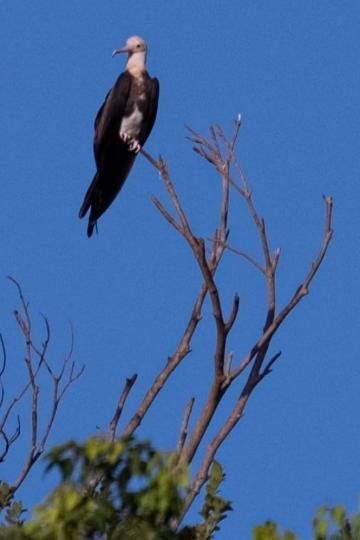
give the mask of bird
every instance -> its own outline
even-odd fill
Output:
[[[107,94],[104,101],[95,118],[93,148],[96,166],[96,173],[87,191],[78,216],[82,218],[90,211],[86,236],[91,237],[95,227],[97,231],[97,220],[110,206],[123,186],[131,170],[137,155],[150,135],[156,119],[159,96],[159,82],[157,78],[151,78],[146,69],[147,45],[145,40],[138,36],[133,36],[127,39],[125,46],[114,50],[113,56],[123,53],[127,53],[128,57],[125,71],[119,76],[111,90]]]

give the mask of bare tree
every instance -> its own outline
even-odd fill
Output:
[[[158,198],[153,197],[153,203],[165,219],[187,243],[201,276],[201,282],[185,327],[175,350],[169,357],[127,423],[120,430],[119,425],[127,398],[137,380],[137,373],[126,379],[109,426],[111,440],[134,434],[170,377],[190,352],[192,341],[201,324],[205,300],[209,297],[212,313],[215,343],[212,355],[213,371],[206,398],[196,417],[190,422],[197,396],[189,396],[179,431],[178,441],[174,441],[176,456],[174,467],[191,464],[196,455],[200,464],[194,475],[186,496],[183,515],[174,526],[178,525],[206,482],[218,450],[242,417],[250,397],[259,383],[270,374],[281,353],[270,354],[270,345],[276,332],[308,292],[315,276],[323,261],[332,238],[332,198],[325,196],[325,224],[320,248],[302,281],[294,286],[294,292],[284,306],[278,306],[276,275],[281,250],[271,248],[264,219],[258,212],[246,177],[236,157],[236,147],[241,128],[241,116],[236,119],[230,138],[219,125],[211,127],[208,138],[188,127],[189,137],[194,151],[217,171],[222,187],[217,218],[218,226],[207,239],[196,235],[171,178],[167,163],[161,156],[157,160],[143,150],[141,152],[159,174],[165,186],[172,209],[168,209]],[[45,338],[40,346],[33,337],[32,324],[29,306],[17,281],[10,277],[17,289],[21,307],[14,315],[24,341],[24,363],[26,380],[18,393],[7,399],[3,380],[6,373],[7,355],[4,340],[0,334],[0,412],[0,463],[4,463],[11,449],[22,434],[22,423],[15,410],[25,395],[29,395],[31,404],[29,450],[16,479],[9,483],[0,482],[0,509],[10,504],[16,491],[25,480],[34,464],[44,452],[61,401],[69,387],[80,377],[84,368],[77,369],[72,359],[73,341],[72,335],[70,349],[57,372],[48,360],[48,348],[50,340],[50,325],[44,316]],[[224,296],[217,283],[217,272],[226,251],[247,261],[264,279],[267,291],[262,329],[254,342],[249,344],[245,356],[236,362],[237,355],[229,351],[228,341],[239,315],[240,297],[234,292],[231,309],[226,313],[224,307]],[[230,244],[228,223],[230,212],[234,212],[239,198],[245,203],[254,226],[262,252],[262,259],[258,260],[252,255]],[[221,427],[210,431],[216,411],[229,388],[236,382],[239,386],[238,394],[230,405]],[[39,394],[40,384],[39,376],[44,373],[52,388],[52,398],[48,407],[40,406]],[[210,442],[205,446],[201,444],[206,434],[211,434]]]
[[[235,150],[241,127],[241,116],[235,122],[232,135],[228,138],[220,126],[211,127],[208,139],[189,127],[189,138],[193,144],[193,150],[216,169],[222,184],[222,193],[218,213],[218,226],[208,240],[195,235],[190,222],[171,179],[167,162],[160,157],[157,161],[142,149],[143,155],[159,173],[167,191],[173,210],[169,210],[155,196],[152,201],[165,219],[184,239],[191,251],[202,278],[202,283],[193,304],[189,318],[177,347],[151,385],[129,421],[119,436],[130,436],[136,431],[169,378],[191,350],[191,343],[202,319],[202,311],[206,297],[210,297],[216,337],[213,355],[213,375],[206,400],[194,422],[194,427],[189,430],[189,421],[196,398],[192,396],[186,407],[176,448],[179,464],[190,464],[199,450],[200,444],[208,430],[217,409],[225,394],[234,382],[242,379],[240,390],[225,420],[203,452],[200,465],[193,479],[185,501],[184,516],[207,480],[210,468],[219,448],[242,417],[250,396],[256,387],[271,371],[281,352],[269,356],[269,347],[276,332],[298,304],[309,292],[310,286],[325,256],[332,238],[332,198],[324,195],[325,211],[324,232],[319,250],[302,281],[294,287],[294,292],[285,305],[278,308],[276,274],[280,253],[279,249],[271,249],[264,219],[260,215],[256,207],[245,175],[236,157]],[[267,294],[262,332],[250,346],[244,357],[234,365],[234,355],[228,351],[227,342],[239,314],[239,296],[234,294],[231,310],[227,315],[224,310],[222,296],[216,281],[216,273],[226,250],[248,261],[265,279]],[[235,196],[244,200],[256,230],[262,251],[262,261],[258,261],[250,254],[242,251],[229,244],[228,222],[230,210],[234,211],[231,200]],[[115,438],[122,411],[128,395],[136,380],[137,374],[127,379],[110,425],[111,437]]]
[[[57,414],[60,403],[69,387],[80,377],[84,369],[83,365],[79,370],[72,359],[73,349],[73,336],[71,332],[70,350],[62,361],[58,372],[54,369],[48,359],[48,349],[50,341],[50,326],[47,318],[43,316],[45,331],[45,336],[41,345],[37,344],[33,336],[31,315],[28,303],[25,299],[21,286],[14,278],[10,277],[11,282],[16,286],[20,302],[20,310],[15,310],[14,315],[24,341],[24,357],[25,381],[17,393],[6,399],[5,385],[3,381],[7,364],[7,353],[3,338],[0,334],[0,342],[2,355],[0,373],[0,464],[4,463],[14,444],[22,436],[22,424],[20,415],[16,413],[15,429],[9,428],[17,407],[26,395],[30,395],[31,406],[30,423],[30,436],[28,452],[16,478],[10,482],[0,481],[0,487],[1,494],[0,501],[0,509],[10,504],[16,492],[28,475],[33,466],[44,452]],[[40,405],[40,376],[44,371],[52,388],[52,397],[48,406]],[[40,428],[40,424],[44,424],[44,429]]]

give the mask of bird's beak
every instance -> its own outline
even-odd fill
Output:
[[[118,54],[124,53],[128,53],[132,50],[131,49],[125,46],[126,47],[115,49],[112,54],[113,57]]]

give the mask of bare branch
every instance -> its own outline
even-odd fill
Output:
[[[275,274],[280,253],[280,250],[276,250],[273,259],[271,256],[268,238],[267,237],[265,220],[259,216],[254,204],[251,193],[244,174],[239,164],[236,162],[237,167],[243,187],[242,188],[235,182],[231,179],[231,183],[246,201],[250,214],[255,224],[262,248],[265,267],[264,273],[265,273],[268,296],[268,305],[265,323],[264,326],[264,331],[272,323],[275,313],[276,292],[275,285]]]
[[[220,388],[216,385],[216,378],[211,387],[207,401],[192,434],[190,441],[185,450],[185,459],[190,463],[215,411],[224,393],[236,377],[241,374],[255,357],[255,361],[243,390],[230,415],[208,447],[202,463],[189,492],[186,502],[185,512],[207,479],[208,472],[217,450],[243,415],[244,410],[251,393],[258,383],[270,372],[274,363],[280,355],[279,353],[272,357],[262,372],[260,370],[267,353],[271,339],[274,334],[286,317],[308,291],[309,286],[325,255],[332,235],[331,220],[332,200],[325,197],[326,207],[325,232],[323,242],[318,256],[312,265],[309,273],[286,307],[275,318],[276,301],[275,274],[280,254],[279,248],[271,255],[266,230],[265,221],[258,215],[244,176],[242,176],[243,188],[237,188],[247,202],[250,212],[256,226],[262,246],[265,268],[264,270],[259,264],[254,265],[265,274],[268,292],[267,311],[263,334],[239,367],[231,371],[231,360],[226,362],[226,366],[224,370],[225,378]],[[216,139],[217,133],[226,143],[226,138],[222,130],[212,131],[212,137]],[[251,257],[245,256],[250,262],[255,263]],[[197,142],[204,143],[198,136]]]
[[[9,280],[14,283],[17,289],[18,293],[23,309],[26,318],[27,328],[28,326],[28,331],[31,331],[31,320],[29,314],[29,305],[26,301],[24,297],[22,289],[18,281],[13,278],[14,277],[8,276]]]
[[[190,343],[196,329],[201,319],[201,313],[203,304],[207,293],[207,288],[203,283],[196,299],[186,328],[174,354],[169,358],[165,366],[158,375],[148,391],[131,419],[122,434],[125,437],[130,436],[137,428],[156,397],[167,380],[172,373],[190,351]]]
[[[171,215],[162,204],[157,197],[153,196],[152,201],[153,203],[163,216],[179,233],[183,234],[183,230],[182,228]]]
[[[141,147],[140,153],[149,161],[151,165],[159,171],[161,170],[161,166],[159,162],[154,159],[149,153],[142,148]]]
[[[58,401],[60,401],[70,386],[79,379],[84,372],[85,368],[84,364],[79,368],[77,372],[75,372],[75,370],[76,364],[74,360],[71,364],[70,372],[69,373],[68,378],[61,391],[59,391],[58,397]],[[63,376],[62,374],[60,378],[60,376],[58,377],[59,383]]]
[[[12,444],[21,436],[20,418],[17,416],[17,426],[10,438],[4,430],[14,408],[27,392],[31,392],[31,424],[30,444],[27,457],[17,478],[9,488],[12,496],[24,481],[32,467],[44,451],[61,400],[69,386],[79,378],[83,371],[84,366],[76,373],[74,361],[67,372],[67,367],[73,351],[73,333],[71,337],[71,344],[70,351],[63,361],[62,366],[57,376],[47,360],[46,355],[50,339],[50,326],[47,319],[43,316],[45,324],[45,339],[40,348],[35,342],[32,335],[32,326],[29,305],[26,301],[20,283],[10,276],[9,280],[15,284],[21,304],[21,311],[14,310],[15,318],[23,335],[25,343],[25,352],[24,361],[27,373],[27,381],[19,392],[10,401],[0,421],[0,435],[4,442],[4,448],[0,455],[0,462],[4,460]],[[39,386],[37,379],[39,372],[44,365],[51,380],[53,387],[53,397],[43,435],[39,427],[40,423]],[[6,360],[4,343],[1,336],[3,356]],[[5,360],[0,371],[2,376],[6,364]],[[37,361],[33,358],[33,354],[37,356]],[[65,376],[64,385],[60,386]],[[3,396],[0,404],[3,405]]]
[[[110,423],[109,427],[111,435],[111,441],[115,441],[116,431],[122,412],[124,406],[129,393],[131,389],[135,383],[138,375],[135,372],[131,377],[126,379],[126,383],[120,395],[114,415]]]
[[[187,437],[187,433],[188,425],[191,413],[195,402],[195,398],[193,396],[189,401],[184,411],[183,419],[181,425],[179,438],[177,446],[176,451],[179,455],[182,451]]]
[[[0,340],[2,355],[2,365],[0,369],[0,408],[2,407],[5,395],[5,391],[2,379],[2,375],[3,375],[6,368],[7,360],[6,350],[2,334],[0,334]]]
[[[18,395],[14,397],[8,406],[2,419],[0,423],[0,432],[3,432],[6,424],[14,407],[22,398],[23,397],[30,386],[30,382],[28,382],[19,393]]]
[[[299,302],[308,292],[311,283],[324,258],[332,237],[332,198],[324,197],[326,208],[324,237],[319,252],[306,276],[285,307],[277,314],[276,295],[276,272],[280,256],[280,250],[271,251],[265,222],[256,209],[246,178],[235,156],[235,149],[241,126],[241,115],[235,121],[233,134],[229,138],[220,126],[211,126],[209,139],[188,127],[189,136],[195,152],[214,166],[220,175],[222,187],[218,227],[212,234],[210,254],[206,253],[204,240],[192,232],[189,221],[170,177],[167,163],[160,157],[158,161],[142,150],[143,155],[159,172],[175,211],[173,216],[157,198],[153,197],[154,204],[169,224],[183,236],[189,245],[202,276],[202,283],[185,330],[176,350],[155,380],[123,432],[125,436],[132,434],[140,424],[155,398],[171,374],[190,351],[191,341],[200,321],[205,297],[209,294],[216,333],[214,355],[214,373],[205,403],[188,437],[187,433],[190,415],[193,407],[194,397],[188,404],[184,412],[177,448],[180,463],[191,463],[225,393],[233,382],[250,366],[243,388],[226,420],[208,445],[186,499],[184,514],[206,481],[210,467],[219,448],[242,417],[251,393],[263,378],[267,376],[281,353],[277,353],[267,360],[270,343],[276,331]],[[225,320],[221,295],[215,279],[216,271],[226,248],[249,261],[266,278],[267,296],[263,328],[260,336],[237,366],[232,367],[234,353],[226,353],[228,336],[237,320],[239,309],[239,296],[234,295],[230,315]],[[231,185],[245,201],[259,238],[262,252],[263,264],[249,255],[228,245],[228,225]],[[234,167],[238,170],[240,185],[233,181],[230,174]]]
[[[193,307],[190,317],[182,337],[173,355],[169,357],[167,363],[158,375],[123,432],[122,436],[129,436],[136,430],[148,410],[161,389],[169,377],[176,368],[190,351],[190,344],[195,331],[201,319],[202,307],[207,294],[209,281],[213,281],[212,277],[215,273],[224,252],[225,247],[215,242],[208,260],[206,261],[204,243],[195,237],[191,231],[188,220],[180,203],[174,186],[170,178],[166,164],[161,158],[158,163],[151,159],[150,161],[160,172],[171,201],[181,222],[180,226],[157,199],[153,200],[155,204],[168,222],[176,228],[186,239],[192,248],[193,252],[197,252],[201,253],[202,265],[206,270],[206,278],[201,286]],[[226,215],[223,219],[228,219]]]
[[[184,232],[183,234],[187,233],[192,235],[188,221],[184,210],[183,209],[176,191],[172,182],[170,178],[168,168],[166,162],[160,156],[159,162],[160,168],[160,172],[161,176],[169,195],[170,199],[179,218]]]
[[[227,376],[231,370],[232,363],[234,358],[234,356],[233,352],[230,353],[226,355],[224,366],[224,372],[225,376]]]
[[[233,326],[237,317],[239,309],[240,301],[238,294],[235,294],[234,298],[231,312],[228,320],[225,324],[224,328],[226,333],[229,333]]]
[[[55,419],[59,405],[63,397],[70,386],[80,378],[84,371],[85,367],[83,364],[76,373],[75,371],[75,362],[73,361],[70,368],[66,382],[64,384],[61,390],[60,385],[65,374],[64,366],[70,358],[69,355],[65,360],[58,376],[52,376],[53,388],[53,398],[52,407],[45,430],[37,451],[37,458],[43,453]]]
[[[16,427],[13,433],[10,437],[9,437],[4,430],[0,431],[0,436],[3,438],[4,442],[4,448],[0,455],[0,463],[4,461],[12,445],[19,437],[21,433],[21,427],[20,420],[19,416],[16,417],[17,423]]]
[[[240,398],[229,418],[228,418],[220,429],[218,433],[208,445],[205,456],[197,473],[196,474],[188,492],[184,502],[184,507],[182,516],[177,525],[179,524],[185,515],[196,497],[207,480],[210,467],[215,457],[217,451],[223,442],[235,426],[242,416],[248,397],[244,397]]]
[[[253,258],[246,253],[232,247],[227,243],[224,243],[223,246],[225,248],[229,251],[232,252],[237,255],[242,257],[252,264],[253,265],[264,275],[266,275],[266,270]],[[216,241],[215,240],[208,238],[207,239],[208,241],[212,242]]]
[[[282,355],[281,351],[280,351],[274,355],[267,364],[264,369],[262,373],[259,375],[261,379],[265,377],[267,375],[271,373],[273,364],[275,363],[277,359]]]
[[[264,331],[264,333],[239,365],[233,370],[229,376],[231,380],[239,376],[246,368],[254,357],[265,345],[269,343],[272,337],[282,323],[303,297],[308,294],[310,285],[318,270],[325,256],[333,235],[332,224],[332,212],[333,202],[331,197],[324,197],[326,207],[325,214],[325,229],[322,243],[318,255],[312,263],[309,271],[304,280],[298,287],[288,303],[273,320]]]
[[[53,373],[51,367],[48,363],[46,359],[46,355],[51,336],[50,331],[50,326],[48,320],[43,314],[42,316],[45,326],[45,338],[42,344],[42,348],[38,348],[31,338],[31,349],[35,352],[39,359],[38,362],[38,366],[36,370],[35,375],[36,377],[37,372],[43,363],[51,376],[53,376]]]
[[[270,360],[263,372],[255,381],[250,374],[242,392],[231,413],[221,427],[216,435],[208,445],[203,460],[186,496],[182,519],[207,480],[210,467],[214,460],[217,452],[220,447],[243,416],[246,405],[252,392],[257,385],[266,375],[270,373],[272,366],[282,353],[280,351]]]
[[[183,459],[190,463],[194,456],[225,391],[224,382],[226,378],[224,367],[227,336],[235,321],[238,313],[239,299],[236,294],[232,311],[227,324],[224,320],[219,292],[207,263],[205,256],[204,242],[198,238],[198,245],[192,246],[194,255],[198,263],[208,289],[216,325],[216,341],[214,358],[215,362],[214,379],[209,392],[208,397],[193,430],[189,441],[183,453]],[[228,233],[227,228],[229,201],[230,173],[229,169],[233,156],[234,148],[241,124],[239,119],[235,126],[233,139],[229,142],[220,128],[216,126],[211,132],[212,137],[216,142],[215,146],[210,145],[204,138],[195,133],[193,140],[202,148],[205,147],[212,152],[212,160],[222,176],[223,194],[220,215],[220,235],[215,235],[214,243],[215,247],[225,249]],[[220,150],[219,135],[225,142],[228,150],[227,157],[223,159]]]

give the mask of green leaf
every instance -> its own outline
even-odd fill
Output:
[[[9,504],[13,496],[13,490],[12,492],[10,485],[5,482],[1,481],[0,484],[0,511],[7,507]]]
[[[346,520],[346,511],[344,507],[340,505],[334,507],[330,509],[331,516],[333,520],[338,526],[338,527],[342,527],[344,524]]]
[[[23,522],[19,519],[24,512],[23,503],[20,501],[16,501],[11,504],[11,505],[7,510],[5,517],[6,522],[10,524],[20,524]]]
[[[225,475],[221,464],[216,461],[214,461],[211,468],[208,481],[206,485],[206,492],[203,506],[200,514],[205,520],[197,527],[199,538],[199,540],[210,540],[215,531],[219,530],[219,524],[226,516],[228,511],[232,510],[231,502],[223,498],[218,493],[218,488],[225,478]]]
[[[253,531],[252,540],[297,540],[297,538],[293,532],[285,529],[284,534],[282,534],[278,531],[278,527],[276,523],[268,521],[263,524],[256,526]]]

